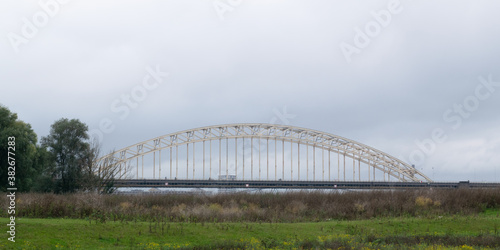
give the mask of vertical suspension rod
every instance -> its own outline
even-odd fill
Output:
[[[220,179],[221,173],[221,160],[222,162],[221,155],[221,138],[219,138],[219,168],[218,177],[216,177]]]
[[[322,148],[322,181],[324,181],[325,177],[324,179],[325,172],[325,168],[324,170],[325,165],[324,162],[325,164],[324,159],[324,149],[322,146],[321,150]]]
[[[290,158],[291,160],[291,170],[290,168],[291,175],[290,180],[293,180],[293,142],[291,138],[290,142],[291,154]]]
[[[285,153],[284,138],[282,141],[282,180],[284,180],[285,168],[285,163],[284,165],[285,159]]]
[[[315,145],[313,145],[313,181],[315,181],[315,170],[316,164],[315,166],[316,161],[315,160],[316,156],[315,149]]]
[[[300,181],[300,140],[298,143],[298,179],[296,180]]]
[[[195,152],[195,147],[196,143],[194,142],[193,142],[193,165],[192,163],[193,167],[193,181],[195,178],[195,154],[196,150]]]
[[[209,151],[210,156],[209,157],[210,162],[209,163],[209,178],[211,181],[212,167],[212,140],[210,140],[209,145],[210,148]]]
[[[332,151],[328,150],[328,170],[329,170],[328,172],[329,178],[328,178],[330,182],[331,180],[331,152]]]
[[[253,180],[253,137],[251,137],[251,178],[249,179]]]
[[[238,156],[237,158],[238,153],[237,155],[238,150],[237,143],[237,138],[235,138],[235,175],[236,177],[238,172],[237,170],[237,166],[238,160],[237,162]]]
[[[266,163],[267,175],[266,180],[269,180],[269,138],[267,138],[266,143],[266,149],[267,153],[266,157],[267,165]]]
[[[245,179],[245,137],[243,137],[243,142],[240,144],[243,144],[243,177],[242,177],[244,181]]]
[[[259,145],[259,165],[258,163],[259,167],[259,180],[261,180],[261,138],[260,135],[258,139]]]
[[[169,156],[170,164],[170,173],[169,178],[172,179],[172,147],[170,147],[170,158]]]
[[[337,151],[338,155],[337,154],[338,162],[338,166],[337,164],[338,171],[337,180],[340,181],[340,155],[339,151]]]
[[[277,171],[277,141],[275,138],[274,142],[275,146],[274,150],[275,148],[274,152],[275,160],[275,173],[274,171],[275,178],[275,182],[277,179],[278,174]]]
[[[353,155],[352,159],[353,157],[353,181],[355,181],[355,156],[353,151],[352,155]]]
[[[203,179],[205,179],[205,139],[203,142],[203,160],[202,158],[203,164],[202,162],[203,168]]]
[[[175,179],[179,178],[178,177],[178,145],[176,145],[176,172]]]
[[[346,181],[346,154],[344,151],[343,156],[343,169],[344,181]]]
[[[226,137],[226,180],[230,180],[228,178],[229,165],[229,161],[228,154],[229,152],[228,137]]]
[[[306,171],[307,169],[306,176],[306,181],[309,181],[309,145],[306,144],[306,169],[307,167]]]

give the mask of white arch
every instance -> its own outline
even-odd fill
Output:
[[[285,140],[290,142],[322,148],[329,151],[342,154],[350,158],[354,158],[393,177],[403,182],[413,181],[418,182],[423,181],[428,182],[432,182],[432,180],[410,165],[388,154],[376,149],[355,141],[328,133],[310,129],[286,125],[255,123],[244,123],[240,124],[231,124],[210,126],[187,130],[182,131],[161,136],[126,147],[104,156],[97,160],[98,163],[108,160],[118,164],[164,149],[186,144],[226,138],[260,138],[276,140]]]

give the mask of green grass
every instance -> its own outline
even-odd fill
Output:
[[[420,244],[411,246],[422,248],[434,245],[441,247],[462,245],[460,238],[498,237],[500,224],[499,210],[489,210],[484,213],[467,216],[438,216],[425,218],[411,217],[389,218],[380,218],[365,220],[343,221],[332,221],[304,223],[250,223],[242,222],[220,223],[161,223],[137,222],[117,222],[95,223],[89,224],[89,220],[75,219],[45,219],[19,218],[16,222],[16,243],[7,242],[7,234],[3,233],[5,238],[0,241],[0,248],[13,249],[56,249],[60,248],[83,249],[109,249],[113,248],[132,249],[164,249],[180,247],[192,248],[210,246],[215,248],[243,246],[249,248],[262,248],[266,246],[281,248],[288,248],[292,246],[313,246],[326,247],[326,241],[342,242],[357,249],[362,246],[377,248],[392,248],[423,236],[434,236]],[[0,218],[0,224],[4,225],[8,223],[7,218]],[[397,244],[392,241],[401,242]]]

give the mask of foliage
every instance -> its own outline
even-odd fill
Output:
[[[18,119],[17,114],[13,113],[6,107],[0,106],[0,190],[5,191],[7,187],[7,179],[8,163],[7,159],[8,155],[8,137],[15,137],[15,151],[10,151],[15,153],[14,157],[16,165],[15,172],[15,185],[20,192],[29,191],[31,187],[36,180],[36,169],[34,166],[36,155],[36,148],[37,136],[32,129],[30,124],[28,124]]]
[[[98,157],[100,154],[100,146],[95,140],[91,145],[91,153],[89,156],[87,167],[84,172],[90,177],[87,182],[89,185],[88,190],[96,191],[102,194],[108,194],[113,193],[116,189],[114,186],[115,179],[128,178],[133,166],[129,164],[123,164],[117,163],[116,158],[111,158],[99,159]],[[110,154],[113,155],[112,151]]]
[[[52,157],[51,153],[47,149],[47,148],[37,144],[36,150],[35,167],[37,174],[37,181],[33,184],[32,191],[37,192],[51,192],[54,188],[53,174],[55,171],[54,157]]]
[[[90,193],[83,193],[59,195],[49,194],[22,194],[18,196],[22,201],[17,207],[17,213],[24,217],[42,218],[53,217],[86,218],[96,210],[112,220],[137,221],[163,217],[170,221],[187,222],[191,221],[204,222],[295,222],[362,219],[388,217],[415,216],[432,217],[459,214],[467,215],[480,213],[489,209],[500,209],[500,191],[495,189],[474,189],[464,190],[457,190],[418,190],[343,192],[307,192],[303,191],[282,193],[224,193],[212,195],[196,194],[171,194],[101,195]],[[6,206],[5,201],[0,201],[0,207]]]
[[[89,138],[87,133],[88,127],[83,123],[76,119],[69,120],[65,118],[62,118],[54,123],[51,127],[50,134],[46,137],[42,137],[42,146],[47,148],[50,153],[51,153],[55,163],[55,167],[53,175],[56,179],[54,192],[58,193],[73,192],[80,189],[83,184],[83,171],[84,167],[87,162],[90,152],[90,144],[87,142]]]
[[[6,191],[8,178],[8,156],[13,156],[17,166],[15,170],[15,186],[19,192],[33,191],[38,192],[52,192],[61,193],[81,191],[87,191],[103,193],[111,193],[115,190],[114,179],[125,177],[130,171],[130,165],[121,165],[111,161],[97,162],[100,152],[100,145],[95,141],[89,141],[87,125],[77,119],[70,120],[63,118],[54,122],[51,127],[50,134],[41,140],[41,144],[37,146],[37,136],[32,129],[31,125],[19,120],[16,114],[11,112],[8,108],[0,106],[0,191]],[[8,155],[8,137],[15,137],[15,152],[11,150],[16,155]]]

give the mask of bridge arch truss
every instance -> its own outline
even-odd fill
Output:
[[[131,166],[133,170],[129,173],[127,179],[178,179],[201,180],[205,179],[242,180],[334,181],[377,181],[375,180],[410,182],[433,182],[429,178],[412,166],[392,156],[374,148],[346,138],[315,130],[286,125],[254,123],[250,124],[233,124],[210,126],[182,131],[161,136],[120,149],[98,159],[97,164],[111,163]]]

